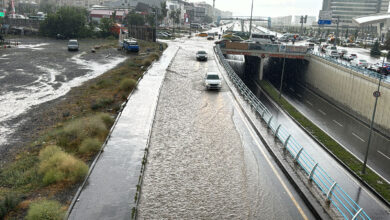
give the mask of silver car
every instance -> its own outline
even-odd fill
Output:
[[[68,46],[68,51],[78,51],[79,49],[79,44],[77,40],[71,39],[70,41],[69,39]]]
[[[218,73],[212,72],[207,72],[205,76],[205,86],[208,90],[212,89],[216,89],[218,90],[222,88],[222,81]]]

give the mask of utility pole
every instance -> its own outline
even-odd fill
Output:
[[[382,77],[382,74],[379,74],[380,77],[378,85],[377,91],[374,92],[375,100],[374,108],[372,116],[371,124],[370,125],[370,130],[367,145],[366,152],[363,165],[362,174],[366,174],[366,169],[368,156],[371,140],[372,132],[375,118],[377,105],[378,99],[380,96],[380,89]],[[385,58],[386,58],[384,55],[383,59],[382,68],[381,66],[381,71],[383,71],[383,67],[385,62]]]
[[[339,32],[339,21],[340,17],[338,16],[337,15],[336,25],[337,23],[336,30],[336,34],[334,44],[334,46],[336,46]]]
[[[301,16],[300,19],[301,27],[300,32],[300,36],[304,35],[303,34],[303,24],[307,22],[307,15],[303,16]]]
[[[285,64],[286,56],[284,56],[283,61],[282,73],[281,78],[280,84],[279,95],[279,99],[281,99],[283,85],[283,81],[285,68]]]
[[[215,18],[215,0],[213,0],[213,16],[212,21],[214,24]]]
[[[255,0],[252,0],[251,11],[250,23],[249,32],[249,38],[251,36],[252,30],[252,23],[253,9],[253,1]]]

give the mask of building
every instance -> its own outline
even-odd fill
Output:
[[[316,16],[308,16],[307,19],[306,23],[304,23],[304,26],[311,26],[314,22],[315,24],[317,19]],[[301,24],[300,22],[301,16],[294,16],[294,21],[293,19],[292,25],[296,26],[300,26]]]
[[[373,14],[380,13],[384,13],[388,12],[389,6],[389,0],[323,0],[323,5],[322,10],[328,11],[332,11],[332,19],[336,21],[339,16],[340,21],[340,25],[353,26],[352,18],[357,17]]]
[[[275,26],[291,26],[292,24],[292,17],[291,15],[289,16],[273,17],[272,20],[272,25]]]

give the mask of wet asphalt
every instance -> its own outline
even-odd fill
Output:
[[[258,219],[313,219],[313,216],[274,162],[268,160],[270,156],[265,152],[263,146],[232,97],[231,93],[224,82],[221,91],[206,91],[203,82],[203,77],[206,72],[220,72],[215,62],[212,49],[213,43],[201,38],[196,38],[192,40],[186,40],[180,43],[181,47],[166,75],[159,100],[150,142],[149,155],[141,197],[139,209],[139,219]],[[209,62],[199,62],[195,60],[195,54],[197,50],[206,50],[209,54]],[[289,196],[282,184],[286,185],[296,204]],[[276,178],[278,174],[282,179]]]
[[[285,98],[297,108],[301,112],[305,115],[317,125],[345,147],[347,149],[363,161],[367,149],[369,129],[368,125],[358,120],[317,95],[300,84],[290,84],[284,91]],[[374,131],[372,134],[368,160],[368,165],[380,175],[388,181],[390,181],[390,142],[389,138]],[[372,101],[374,103],[374,97]]]

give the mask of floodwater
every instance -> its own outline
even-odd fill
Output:
[[[103,50],[93,54],[89,52],[92,46],[103,42],[80,40],[80,52],[67,52],[67,41],[42,38],[22,38],[17,40],[21,43],[18,46],[11,48],[0,50],[0,151],[1,146],[8,143],[8,138],[23,121],[23,118],[16,121],[14,119],[23,114],[28,112],[31,107],[56,99],[64,95],[73,87],[81,85],[84,82],[100,75],[124,61],[125,57],[113,49]]]

